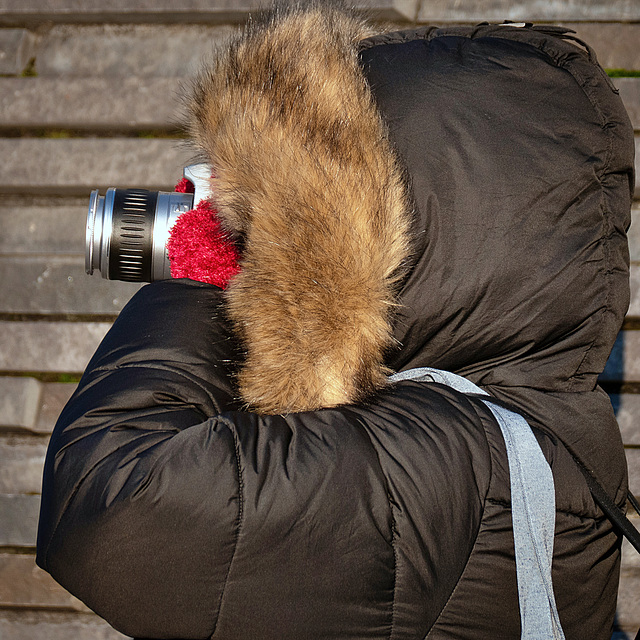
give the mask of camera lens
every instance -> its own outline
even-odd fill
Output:
[[[85,269],[89,275],[96,269],[107,279],[135,282],[148,282],[171,277],[169,261],[166,248],[170,230],[180,214],[193,207],[193,194],[160,192],[141,189],[123,189],[109,188],[103,198],[97,190],[92,192],[88,211],[85,246]]]

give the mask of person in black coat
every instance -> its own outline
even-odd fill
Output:
[[[628,229],[633,167],[633,131],[616,92],[591,55],[556,28],[481,25],[475,28],[429,28],[375,35],[367,25],[337,10],[284,10],[251,25],[219,53],[195,83],[189,104],[192,138],[213,167],[212,198],[224,227],[242,249],[241,270],[226,289],[184,279],[155,282],[141,289],[126,306],[96,352],[53,433],[45,467],[37,563],[122,633],[141,638],[205,639],[518,638],[521,634],[507,458],[499,423],[482,399],[437,383],[389,380],[389,373],[430,366],[466,377],[495,400],[526,416],[554,475],[556,514],[552,577],[565,638],[609,639],[616,605],[620,539],[592,498],[576,458],[622,507],[626,496],[626,466],[620,435],[608,397],[597,384],[628,306]]]

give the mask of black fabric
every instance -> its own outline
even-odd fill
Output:
[[[552,429],[603,478],[622,465],[619,447],[594,459],[600,442],[619,438],[605,394],[590,395],[609,354],[628,304],[628,250],[626,242],[633,177],[634,146],[627,114],[610,82],[577,46],[537,30],[482,25],[474,29],[425,29],[411,41],[386,36],[368,41],[362,54],[363,66],[398,149],[409,170],[416,207],[416,262],[403,290],[395,334],[403,348],[389,357],[393,369],[432,366],[461,374],[531,415],[539,427]],[[619,475],[604,482],[611,493],[621,487]],[[562,394],[560,403],[549,402],[549,392]]]
[[[129,303],[99,349],[54,433],[45,473],[37,558],[58,580],[123,632],[148,638],[206,638],[214,632],[222,638],[341,638],[392,637],[462,637],[516,637],[519,624],[509,509],[508,467],[500,432],[483,403],[441,386],[404,382],[369,405],[283,417],[263,417],[234,410],[230,390],[219,384],[219,370],[205,354],[210,333],[225,335],[224,318],[215,312],[221,296],[216,288],[187,281],[166,281],[144,287]],[[605,637],[615,597],[615,582],[599,593],[579,578],[586,564],[605,586],[617,563],[610,549],[617,544],[568,453],[559,444],[539,433],[544,452],[551,462],[558,488],[558,561],[567,565],[554,579],[568,588],[557,593],[567,637]],[[217,341],[221,362],[235,351],[232,341]],[[570,604],[581,613],[566,621]],[[583,610],[590,601],[587,636]],[[168,347],[159,360],[158,339]],[[206,325],[207,332],[188,331]],[[202,421],[208,411],[216,416]]]
[[[284,416],[261,416],[243,411],[235,396],[232,370],[240,355],[224,315],[223,294],[215,287],[178,279],[147,285],[130,301],[97,351],[53,433],[45,467],[37,563],[123,633],[142,638],[204,639],[518,638],[520,629],[511,523],[508,466],[500,429],[484,403],[440,385],[402,382],[366,404]],[[395,327],[400,347],[388,356],[393,369],[436,365],[465,375],[528,416],[555,477],[557,511],[553,579],[561,621],[568,639],[609,639],[616,601],[620,539],[593,499],[573,453],[621,507],[627,494],[624,454],[610,403],[596,384],[624,315],[628,298],[628,255],[624,238],[629,215],[633,133],[615,91],[584,51],[552,34],[529,29],[482,26],[475,29],[423,29],[367,40],[361,52],[363,67],[408,174],[416,207],[414,261],[402,291]]]

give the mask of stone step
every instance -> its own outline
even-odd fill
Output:
[[[15,433],[25,432],[40,435],[47,435],[51,433],[60,413],[77,386],[75,383],[42,383],[31,377],[20,377],[0,376],[0,432]]]
[[[33,378],[0,376],[0,428],[5,427],[32,430],[36,425],[43,401],[43,385]]]
[[[86,218],[89,201],[89,193],[73,198],[42,198],[35,203],[16,196],[0,198],[0,257],[49,254],[80,257],[84,256]],[[640,202],[635,201],[632,208],[632,223],[628,235],[631,261],[640,263]]]
[[[42,77],[18,78],[0,78],[0,128],[50,128],[99,131],[104,130],[175,130],[180,119],[180,105],[177,94],[179,81],[172,78],[141,78],[128,76],[117,78],[80,78],[58,79]]]
[[[0,439],[0,494],[16,494],[33,495],[41,493],[42,483],[42,473],[47,447],[45,439],[25,438],[17,439],[17,437]]]
[[[0,639],[13,640],[127,640],[127,637],[114,630],[105,622],[92,613],[85,613],[84,605],[72,596],[68,595],[53,581],[49,582],[45,573],[36,568],[36,576],[29,582],[22,583],[29,589],[24,595],[24,600],[39,600],[44,601],[48,598],[54,601],[54,610],[43,610],[22,608],[18,609],[0,609]],[[623,568],[619,593],[618,614],[618,628],[628,629],[631,636],[617,631],[612,638],[619,640],[627,640],[634,635],[640,621],[638,614],[638,596],[640,585],[637,568]],[[65,597],[69,603],[68,612],[57,604],[65,602]],[[24,563],[28,571],[29,560],[25,559]],[[49,588],[52,593],[48,595],[44,588]],[[623,563],[626,550],[623,543]],[[634,550],[630,548],[630,553],[638,555]],[[77,603],[78,611],[72,608]],[[18,565],[21,561],[15,561],[13,565]]]
[[[7,427],[22,427],[24,430],[39,434],[50,434],[63,408],[75,390],[77,385],[73,383],[41,383],[42,390],[40,395],[41,401],[37,417],[32,426],[26,426],[22,423],[14,424],[11,420],[7,420]],[[627,445],[640,447],[640,394],[618,394],[612,393],[610,397],[622,434],[623,442]],[[7,387],[2,385],[2,380],[23,380],[27,378],[13,378],[1,377],[0,382],[0,412],[4,407],[3,402]]]
[[[504,0],[472,0],[462,3],[457,0],[436,0],[421,3],[419,12],[417,0],[360,0],[355,6],[381,19],[414,20],[417,13],[420,22],[448,22],[477,23],[485,20],[499,22],[503,20],[545,22],[555,21],[584,22],[640,22],[640,6],[628,0],[611,0],[605,4],[598,0],[584,0],[580,3],[556,2],[550,3],[546,0],[516,0],[505,5]],[[0,25],[32,25],[46,22],[85,23],[209,23],[234,22],[246,19],[249,11],[261,8],[265,4],[250,0],[235,2],[228,0],[195,0],[177,5],[167,0],[138,2],[133,5],[123,0],[112,1],[106,6],[98,0],[68,0],[64,2],[52,3],[42,0],[25,3],[20,0],[4,0],[0,12]]]
[[[640,135],[635,135],[635,165],[640,167]],[[640,172],[636,171],[635,176],[634,198],[640,199]]]
[[[640,381],[640,331],[628,330],[623,330],[619,334],[614,346],[610,357],[603,373],[600,379],[607,382],[636,382]]]
[[[32,57],[35,57],[35,45],[36,39],[33,33],[24,29],[0,29],[0,75],[19,75],[24,71]]]
[[[0,138],[0,193],[88,195],[93,188],[105,189],[111,186],[127,187],[132,186],[149,189],[172,190],[182,175],[182,170],[193,154],[178,141],[171,139],[153,139],[119,138],[109,139],[89,138],[56,139],[38,138]]]
[[[46,198],[36,203],[16,197],[0,198],[0,257],[48,254],[83,257],[85,250],[85,232],[89,200],[88,192],[84,197],[74,198]]]
[[[31,431],[38,434],[49,434],[52,432],[59,415],[77,387],[76,383],[43,383],[42,400],[37,420]],[[622,403],[624,406],[624,399]]]
[[[35,547],[40,499],[39,493],[41,488],[40,481],[46,446],[42,443],[34,444],[10,444],[3,442],[0,449],[0,460],[14,471],[18,471],[20,467],[30,476],[31,480],[22,480],[16,475],[9,477],[9,472],[2,472],[0,479],[0,547],[10,547],[31,548]],[[629,488],[635,495],[640,496],[640,448],[625,448],[629,473]],[[24,494],[18,490],[37,483],[38,494]],[[0,567],[0,593],[2,592],[2,571]],[[5,487],[6,482],[13,482],[15,486]],[[8,493],[5,489],[10,489],[14,493]],[[3,603],[0,596],[0,608]],[[16,449],[12,453],[11,448]]]
[[[0,193],[85,195],[95,188],[135,186],[149,189],[172,190],[182,174],[182,168],[193,161],[193,153],[177,140],[159,139],[115,138],[111,139],[89,138],[56,139],[38,138],[0,138]],[[636,176],[636,197],[640,197],[640,171]],[[640,158],[640,136],[636,136],[636,156]]]
[[[178,4],[168,0],[139,0],[133,4],[124,0],[116,0],[106,3],[95,0],[68,0],[52,3],[45,0],[32,0],[26,3],[21,0],[4,0],[0,9],[0,24],[12,26],[17,25],[35,25],[49,22],[60,23],[165,23],[169,24],[184,23],[216,23],[245,21],[250,11],[263,9],[266,3],[255,0],[192,0]],[[414,20],[418,10],[418,0],[359,0],[353,3],[354,7],[381,20]],[[579,15],[574,13],[574,19],[580,19],[581,11]],[[456,0],[449,0],[450,4]]]
[[[631,297],[629,309],[627,315],[628,318],[636,318],[640,317],[640,266],[637,262],[630,265],[630,281]]]
[[[84,76],[94,78],[101,76],[123,77],[132,76],[178,78],[190,77],[198,70],[202,59],[207,56],[213,47],[225,41],[235,28],[230,26],[183,25],[134,25],[120,26],[109,24],[84,26],[55,26],[35,42],[32,38],[18,47],[12,55],[16,57],[22,45],[22,54],[16,68],[31,58],[35,58],[35,68],[39,77],[53,76],[58,77]],[[576,35],[592,46],[604,68],[633,70],[640,68],[640,53],[636,44],[640,37],[640,24],[596,24],[582,23],[565,25],[577,31]],[[9,51],[18,35],[8,36],[21,30],[0,30],[0,43],[3,31],[7,31],[6,47]]]
[[[622,100],[629,115],[631,121],[636,132],[640,131],[640,77],[624,77],[620,78],[613,78],[613,82],[618,89]],[[640,30],[638,35],[640,39]]]
[[[85,270],[84,256],[0,256],[0,313],[99,315],[116,315],[143,284],[103,279],[97,270],[90,277]],[[627,317],[640,317],[640,264],[631,264],[631,301]]]
[[[42,472],[48,443],[41,441],[33,442],[33,438],[29,439],[16,442],[0,438],[0,493],[9,496],[23,495],[27,496],[40,495],[42,486]],[[630,479],[632,491],[640,496],[640,454],[638,448],[627,448],[626,452],[630,471]],[[632,433],[632,439],[638,440],[637,428]],[[636,418],[640,414],[636,413]]]
[[[59,415],[76,388],[76,383],[41,383],[32,378],[13,377],[1,376],[0,381],[0,415],[2,419],[0,433],[4,430],[46,435],[51,433]],[[618,394],[612,393],[610,397],[621,430],[623,441],[627,446],[640,447],[640,432],[638,428],[640,412],[640,394]],[[29,481],[32,488],[40,486]],[[30,387],[25,390],[22,385]],[[38,452],[34,449],[34,455]]]
[[[640,20],[640,4],[627,0],[610,0],[606,3],[599,0],[583,0],[579,2],[567,2],[543,0],[513,0],[509,2],[502,0],[467,0],[463,2],[456,0],[433,0],[422,4],[417,18],[422,22],[449,22],[476,23],[484,21],[499,22],[506,20],[517,22],[525,21],[540,22],[565,21],[574,22],[590,22],[631,22]]]
[[[0,371],[50,372],[79,373],[83,371],[98,345],[110,327],[112,323],[98,322],[1,321],[0,326]]]
[[[625,452],[627,459],[629,474],[629,490],[636,496],[640,496],[640,448],[626,448]]]
[[[0,256],[0,313],[72,314],[93,315],[117,315],[130,298],[142,285],[138,283],[105,280],[96,270],[92,276],[86,275],[83,255],[69,258],[52,256],[46,258],[34,257],[7,258]]]
[[[96,272],[90,277],[84,271],[84,240],[88,198],[58,199],[43,199],[43,203],[21,205],[21,199],[11,197],[0,200],[0,312],[99,314],[117,313],[140,285],[105,280]],[[640,203],[636,202],[632,214],[633,221],[629,234],[631,261],[631,300],[629,316],[640,317]]]
[[[576,31],[576,36],[586,42],[595,50],[599,63],[606,69],[640,70],[640,48],[637,44],[640,40],[640,24],[634,23],[626,23],[618,17],[613,17],[610,23],[600,21],[576,23],[564,20],[560,24]],[[555,5],[562,4],[556,1]],[[602,3],[603,8],[606,3]]]
[[[181,119],[182,106],[179,98],[180,80],[170,77],[138,77],[131,75],[124,77],[98,77],[86,78],[70,77],[62,81],[58,78],[44,77],[16,78],[0,78],[0,128],[47,128],[99,130],[174,130]],[[619,90],[635,129],[640,131],[640,78],[617,78],[613,80]]]
[[[626,538],[624,538],[622,544],[622,564],[623,570],[627,569],[640,570],[640,555]],[[635,527],[640,530],[640,517],[631,509],[627,515]]]
[[[35,547],[40,501],[40,495],[12,495],[0,494],[0,547]]]
[[[199,69],[201,59],[209,53],[212,47],[224,41],[235,28],[230,26],[182,25],[125,25],[104,24],[79,26],[58,25],[35,37],[33,33],[23,29],[0,29],[0,68],[5,75],[20,75],[30,60],[35,60],[35,69],[39,78],[84,76],[95,79],[101,76],[120,77],[139,76],[144,77],[187,78]],[[640,69],[640,50],[637,46],[640,36],[640,24],[602,23],[571,23],[565,25],[577,31],[577,35],[594,48],[603,67],[629,70]],[[111,99],[106,102],[104,109],[115,101]]]
[[[628,446],[640,447],[640,394],[610,394],[611,401],[621,430],[623,442]]]
[[[93,613],[57,611],[4,610],[0,610],[0,637],[4,640],[128,640],[127,636],[122,635]]]
[[[51,576],[35,565],[35,555],[19,554],[0,554],[0,608],[27,608],[36,609],[40,608],[90,612],[90,609],[55,582]]]
[[[58,322],[41,320],[43,321],[0,321],[0,371],[6,371],[78,373],[82,372],[102,338],[112,324],[108,322]],[[640,382],[640,331],[627,330],[620,333],[601,379],[607,382]]]
[[[231,26],[179,25],[131,25],[98,24],[83,26],[58,25],[52,28],[37,41],[34,54],[36,71],[39,78],[54,77],[70,81],[75,77],[99,78],[150,77],[171,79],[173,83],[164,98],[175,98],[172,94],[178,90],[180,79],[190,78],[199,70],[202,59],[210,53],[213,47],[226,40],[236,29]],[[107,94],[103,94],[104,107],[113,106],[115,101]],[[129,93],[135,93],[135,87],[129,87]]]
[[[622,564],[618,597],[618,603],[616,619],[618,628],[629,631],[629,636],[620,636],[620,640],[627,640],[634,637],[640,625],[640,555],[625,538],[622,544]],[[640,529],[640,518],[630,514],[630,518],[636,529]]]
[[[633,204],[631,214],[631,226],[628,235],[630,250],[630,258],[632,262],[640,262],[640,202],[636,201]]]

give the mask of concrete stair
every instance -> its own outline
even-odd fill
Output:
[[[140,285],[107,281],[84,274],[84,227],[89,192],[95,188],[137,186],[171,191],[192,155],[181,139],[182,106],[177,98],[180,85],[196,72],[202,59],[261,3],[245,0],[187,0],[178,4],[164,0],[116,0],[106,3],[95,0],[0,0],[0,638],[11,640],[125,640],[33,564],[42,467],[49,435],[82,370],[120,310]],[[471,24],[483,21],[532,21],[569,26],[595,49],[604,68],[640,71],[640,3],[627,0],[584,0],[580,3],[540,0],[372,0],[355,3],[365,15],[403,27],[419,24]],[[625,442],[632,489],[640,495],[640,185],[638,179],[630,238],[632,295],[629,314],[602,379],[608,385]],[[640,558],[625,541],[615,640],[632,638],[640,624]],[[614,78],[637,133],[636,152],[640,158],[640,77]]]

